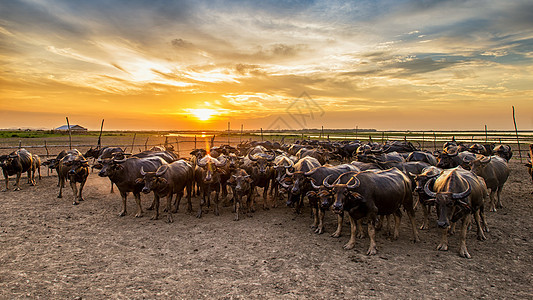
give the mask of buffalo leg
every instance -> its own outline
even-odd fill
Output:
[[[324,232],[324,225],[323,221],[325,214],[325,210],[319,208],[317,209],[318,213],[318,222],[317,227],[314,233],[321,234]]]
[[[269,210],[268,195],[269,183],[268,181],[265,187],[264,186],[263,197],[264,202],[263,205],[263,209],[265,210]]]
[[[349,214],[348,213],[350,224],[350,237],[349,241],[342,247],[346,250],[352,249],[355,247],[356,223],[352,216]]]
[[[377,253],[377,249],[375,241],[375,235],[374,218],[372,218],[368,223],[368,233],[370,240],[370,244],[367,253],[367,255],[374,255]]]
[[[422,224],[419,229],[422,230],[427,230],[429,227],[429,214],[430,206],[426,205],[421,202],[423,208],[423,212],[424,216],[423,219]]]
[[[277,183],[275,184],[272,185],[272,186],[274,189],[274,193],[272,201],[272,208],[277,208],[278,204],[279,192],[279,184]]]
[[[344,223],[344,212],[341,212],[341,213],[337,215],[337,227],[336,231],[332,234],[331,235],[332,237],[337,238],[341,236],[342,226],[343,221]]]
[[[5,180],[5,189],[1,191],[3,191],[4,192],[8,190],[9,188],[9,177],[6,171],[3,171],[4,176]]]
[[[362,219],[358,219],[356,223],[356,238],[362,239],[365,238],[365,234],[363,230],[363,221]]]
[[[193,188],[192,184],[190,183],[186,185],[187,193],[187,198],[188,202],[187,207],[187,212],[190,213],[192,212],[192,208],[191,195]]]
[[[80,184],[79,195],[78,200],[80,201],[84,201],[82,194],[82,192],[87,180],[87,177],[85,177]]]
[[[173,219],[172,214],[173,212],[177,212],[181,198],[182,194],[178,193],[176,196],[176,202],[175,211],[171,208],[172,203],[172,199],[173,195],[174,194],[170,193],[169,194],[167,197],[167,222],[169,223],[173,223]]]
[[[459,253],[461,257],[467,258],[471,258],[471,256],[468,252],[466,244],[466,239],[467,229],[470,222],[470,214],[467,214],[463,219],[461,228],[460,245],[460,251]]]
[[[177,213],[179,211],[179,207],[181,202],[181,200],[184,194],[183,195],[183,191],[176,193],[175,204],[175,205],[173,209],[172,210],[173,213]],[[168,205],[169,212],[171,207],[169,206]]]
[[[121,217],[126,215],[127,214],[126,203],[127,197],[127,193],[125,192],[119,192],[121,193],[123,208],[121,212],[120,211],[119,216],[121,216]]]
[[[28,170],[27,174],[29,183],[31,186],[35,186],[35,170],[34,168],[30,168],[32,169]]]
[[[399,237],[399,229],[401,222],[401,214],[394,213],[394,221],[395,221],[394,225],[393,240],[397,240]],[[387,215],[387,220],[388,226],[390,222],[389,221],[390,215]],[[390,226],[389,228],[389,233],[390,231]]]
[[[490,201],[490,211],[492,212],[496,212],[497,210],[495,196],[495,192],[492,188],[489,195]]]
[[[318,214],[318,210],[316,206],[314,205],[312,205],[311,208],[313,220],[313,222],[311,226],[312,229],[316,229],[318,226],[319,219]]]
[[[65,182],[64,183],[65,179],[60,175],[59,176],[58,182],[59,186],[59,196],[58,194],[57,198],[62,198],[62,190],[64,186]]]
[[[159,195],[157,195],[154,191],[154,201],[153,199],[154,207],[154,213],[151,219],[152,220],[158,220],[159,218],[159,211],[160,199]],[[137,218],[137,215],[136,216]]]
[[[20,186],[20,182],[21,174],[20,172],[18,173],[17,173],[16,177],[16,181],[14,190],[17,191],[21,190]]]
[[[113,188],[114,184],[111,180],[111,184],[110,193],[114,193],[114,189]]]
[[[447,251],[448,249],[448,232],[450,227],[448,227],[441,230],[441,240],[438,246],[437,245],[437,250],[443,251]]]
[[[202,209],[205,204],[205,200],[207,192],[205,187],[202,190],[202,194],[200,198],[200,203],[198,211],[196,216],[197,218],[201,218],[203,213]]]
[[[73,200],[73,205],[77,205],[79,204],[78,197],[78,191],[76,181],[72,179],[71,181],[70,179],[70,185],[73,192],[74,202]]]
[[[239,213],[240,205],[242,198],[241,196],[236,196],[234,202],[234,211],[235,215],[234,217],[234,221],[239,221]]]
[[[214,204],[215,206],[214,213],[217,217],[218,216],[220,215],[219,208],[219,202],[220,190],[220,186],[217,186],[215,189],[215,195]]]
[[[407,208],[406,211],[410,221],[413,234],[413,241],[416,242],[420,242],[419,234],[417,229],[415,215],[414,209],[410,208]],[[399,224],[397,224],[397,229],[399,226]]]
[[[477,227],[477,236],[478,240],[485,240],[487,239],[484,234],[483,231],[483,224],[480,217],[480,212],[478,209],[474,214],[475,219]]]
[[[136,218],[139,218],[143,216],[143,212],[142,208],[141,203],[140,193],[134,193],[134,195],[137,205],[137,211],[135,215]]]
[[[496,207],[499,208],[503,208],[503,206],[501,200],[501,194],[503,187],[504,186],[499,186],[497,189],[497,200]]]

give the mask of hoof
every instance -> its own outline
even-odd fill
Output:
[[[77,201],[73,202],[73,205],[78,205],[79,203],[80,202],[75,202]]]
[[[13,190],[15,191],[19,191],[22,189],[19,187],[17,187]]]
[[[134,216],[137,218],[139,218],[143,217],[142,213],[138,213]]]
[[[123,211],[119,213],[118,216],[121,217],[125,216],[126,215],[126,211]]]
[[[344,245],[343,248],[343,249],[348,250],[353,249],[355,247],[355,243],[348,243]]]
[[[437,250],[442,251],[447,251],[448,249],[448,245],[444,244],[440,244],[437,246]]]
[[[342,235],[339,233],[335,232],[329,236],[332,236],[330,237],[337,238],[338,238]]]
[[[158,216],[155,215],[151,217],[150,220],[158,220]],[[136,216],[137,218],[137,215]]]
[[[376,255],[377,253],[377,251],[375,247],[370,247],[372,248],[369,248],[366,254],[369,256]]]
[[[62,195],[58,195],[57,198],[62,198]]]

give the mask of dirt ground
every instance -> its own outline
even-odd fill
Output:
[[[435,250],[439,237],[434,214],[430,229],[420,232],[421,243],[413,244],[406,214],[403,219],[399,239],[392,242],[381,233],[377,233],[378,255],[370,257],[365,255],[369,239],[358,240],[354,250],[342,250],[349,237],[349,225],[344,226],[342,238],[329,237],[337,222],[333,214],[327,213],[325,234],[317,235],[310,228],[312,221],[308,205],[301,216],[294,214],[292,209],[284,206],[265,211],[259,207],[253,215],[234,222],[231,207],[222,207],[220,216],[215,216],[212,211],[200,219],[185,212],[184,200],[172,224],[166,222],[166,213],[158,220],[150,220],[152,212],[146,210],[143,218],[134,218],[135,202],[131,194],[128,200],[128,216],[118,217],[122,202],[118,193],[109,194],[109,180],[91,173],[84,191],[85,201],[77,206],[72,206],[72,191],[68,186],[62,199],[57,198],[56,175],[46,176],[35,186],[29,186],[24,177],[21,191],[0,192],[0,298],[123,299],[159,298],[184,299],[322,299],[326,298],[435,299],[471,298],[494,299],[533,299],[533,226],[530,221],[533,210],[533,186],[524,166],[515,160],[510,163],[512,172],[503,192],[504,209],[486,213],[490,228],[487,241],[477,241],[475,231],[468,232],[467,243],[472,259],[458,257],[458,235],[450,237],[450,250],[445,252]],[[150,205],[152,195],[143,195],[143,208]],[[417,220],[420,225],[422,211],[417,210]],[[193,199],[194,210],[198,208],[198,199]]]

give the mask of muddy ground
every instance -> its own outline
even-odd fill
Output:
[[[533,209],[533,186],[524,167],[514,159],[510,164],[512,172],[503,192],[504,209],[486,214],[491,230],[486,241],[477,241],[475,231],[468,232],[467,243],[472,259],[461,258],[458,254],[458,235],[450,237],[450,250],[445,252],[435,250],[439,237],[434,214],[430,229],[420,233],[421,243],[413,244],[406,216],[402,220],[400,239],[393,241],[377,233],[378,255],[370,257],[365,255],[369,239],[358,240],[354,250],[342,250],[349,237],[349,225],[344,226],[342,238],[329,237],[334,230],[336,219],[330,212],[326,217],[326,233],[317,236],[311,229],[310,207],[306,206],[302,215],[296,215],[291,208],[283,206],[265,211],[259,207],[253,215],[234,222],[231,207],[222,207],[220,216],[215,216],[212,210],[200,219],[185,212],[184,200],[172,224],[166,222],[166,213],[158,220],[150,220],[152,212],[146,210],[143,218],[134,218],[135,202],[130,195],[128,202],[128,216],[118,217],[122,202],[118,193],[109,194],[109,180],[92,173],[84,191],[85,201],[77,206],[72,206],[72,191],[67,187],[61,200],[57,198],[56,175],[46,176],[35,186],[29,186],[23,177],[22,191],[0,192],[0,299],[18,298],[105,299],[176,298],[193,299],[216,298],[319,299],[328,298],[435,299],[452,298],[524,299],[533,297],[533,226],[531,220]],[[143,207],[149,207],[152,196],[143,195]],[[420,225],[422,213],[418,209],[417,220]],[[194,210],[198,208],[198,199],[193,199]]]

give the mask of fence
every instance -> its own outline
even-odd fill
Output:
[[[511,146],[515,154],[514,158],[527,158],[528,146],[533,143],[533,131],[522,131],[517,134],[520,142],[520,149],[517,143],[517,137],[514,132],[492,131],[472,131],[468,132],[462,131],[455,132],[449,131],[420,131],[416,132],[408,131],[403,132],[397,131],[370,131],[360,132],[356,131],[314,130],[306,131],[248,131],[244,133],[234,131],[229,134],[225,132],[218,132],[213,135],[203,134],[196,135],[188,134],[159,134],[159,133],[139,135],[132,133],[103,137],[101,145],[106,146],[122,147],[127,152],[139,152],[157,146],[171,145],[180,157],[189,156],[190,151],[196,148],[205,148],[212,143],[216,146],[226,144],[237,145],[240,141],[251,140],[267,140],[289,143],[304,139],[313,139],[337,141],[348,140],[372,141],[383,143],[387,141],[409,141],[421,149],[431,151],[442,148],[442,144],[453,139],[466,144],[477,143],[503,143]],[[54,157],[62,150],[69,149],[68,137],[53,137],[51,138],[5,138],[0,140],[0,154],[7,154],[19,148],[26,148],[31,152],[45,158]],[[96,146],[96,140],[95,136],[82,135],[73,137],[72,147],[83,153],[90,148]]]

